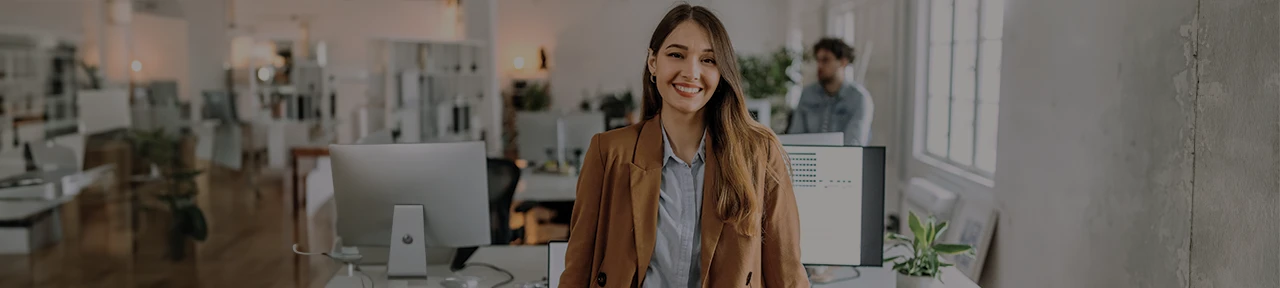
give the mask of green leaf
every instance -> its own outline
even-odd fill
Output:
[[[941,236],[947,230],[948,226],[948,222],[943,221],[945,222],[940,222],[934,230],[934,240],[933,238],[931,242],[937,242],[937,237]]]
[[[913,240],[903,235],[895,233],[887,233],[885,239],[890,242],[895,241],[899,241],[907,243],[911,243]]]
[[[207,223],[201,209],[196,206],[191,206],[184,209],[183,210],[185,220],[188,221],[188,225],[184,225],[189,229],[186,234],[198,241],[203,241],[207,239],[208,231]]]
[[[200,170],[187,170],[183,171],[179,171],[174,173],[171,177],[178,180],[185,180],[192,179],[202,174],[204,172]]]
[[[968,245],[958,244],[937,244],[933,246],[933,250],[937,251],[937,253],[945,255],[952,255],[964,253],[968,252],[972,252],[972,247]]]
[[[895,257],[885,258],[884,258],[883,262],[886,263],[894,261],[899,259],[903,259],[903,256],[893,256]]]
[[[923,226],[922,226],[919,218],[912,212],[910,212],[908,221],[909,227],[915,237],[919,238],[925,235],[925,231]]]
[[[930,216],[926,221],[924,225],[926,229],[926,233],[927,235],[924,239],[924,246],[932,246],[932,243],[935,243],[936,237],[937,227],[937,223],[934,217]]]
[[[904,247],[911,251],[913,255],[914,253],[914,248],[908,243],[895,243],[885,248],[885,251],[888,251],[894,248],[900,247]]]

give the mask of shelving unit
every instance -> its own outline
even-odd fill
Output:
[[[389,128],[398,129],[401,142],[465,141],[480,140],[480,108],[485,86],[493,75],[481,56],[489,47],[478,42],[470,41],[385,39],[376,41],[375,45],[383,55],[379,72],[384,85],[380,95],[382,99],[373,101],[372,106],[387,110]]]
[[[50,139],[62,135],[76,133],[79,112],[75,104],[77,99],[76,58],[77,49],[74,43],[45,35],[25,34],[0,34],[0,123],[4,123],[0,130],[5,133],[4,146],[16,145],[31,139]],[[30,127],[17,128],[31,125],[39,125],[38,129]],[[54,39],[54,41],[39,41],[45,38]],[[17,130],[25,131],[18,134]]]

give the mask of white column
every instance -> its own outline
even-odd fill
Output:
[[[498,66],[496,62],[496,29],[497,1],[493,0],[462,0],[465,25],[466,39],[484,43],[484,48],[481,54],[476,56],[480,63],[484,81],[488,82],[484,89],[484,98],[477,112],[482,118],[488,152],[492,156],[501,156],[503,151],[502,122],[502,112],[503,102],[498,91],[499,84],[497,78]]]
[[[131,1],[125,0],[108,0],[104,11],[106,15],[105,26],[101,32],[102,58],[100,62],[104,80],[111,85],[119,85],[128,86],[131,76],[130,63],[134,60],[131,52],[132,34],[130,24],[132,20],[132,8]]]
[[[185,93],[189,98],[191,105],[191,115],[193,120],[199,120],[202,116],[203,99],[202,92],[209,90],[226,90],[225,68],[229,65],[230,41],[228,35],[229,30],[228,11],[228,0],[198,0],[182,2],[185,17],[187,21],[187,28],[188,70],[189,78]]]
[[[785,99],[787,104],[793,108],[797,106],[799,101],[803,78],[802,73],[804,66],[802,56],[805,51],[803,28],[802,22],[805,17],[811,17],[814,15],[805,15],[804,8],[807,1],[795,0],[785,1],[787,17],[786,22],[787,27],[785,34],[785,39],[784,46],[797,54],[793,58],[793,65],[788,69],[787,73],[796,84],[789,87]]]

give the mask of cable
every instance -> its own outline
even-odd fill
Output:
[[[513,274],[506,270],[490,264],[473,262],[465,264],[463,268],[464,269],[468,268],[466,267],[477,266],[486,267],[505,274],[508,276],[508,279],[490,287],[496,287],[507,284],[513,282],[515,278]]]
[[[856,273],[850,277],[839,278],[831,280],[832,281],[815,282],[811,280],[811,282],[818,284],[828,284],[837,283],[841,282],[848,281],[860,278],[861,274],[860,270],[856,267],[850,267]],[[809,269],[806,269],[807,278],[811,279],[812,275],[809,271]]]
[[[303,252],[298,249],[298,244],[294,243],[292,247],[292,251],[296,254],[307,256],[329,256],[327,252]]]
[[[366,278],[368,278],[370,282],[370,286],[374,286],[374,288],[376,288],[376,281],[375,283],[371,276],[362,271],[357,269],[356,272],[357,272]],[[367,288],[364,284],[363,278],[359,280],[361,281],[362,288]]]

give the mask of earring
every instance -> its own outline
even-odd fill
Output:
[[[651,82],[655,84],[656,84],[656,75],[651,75]]]

